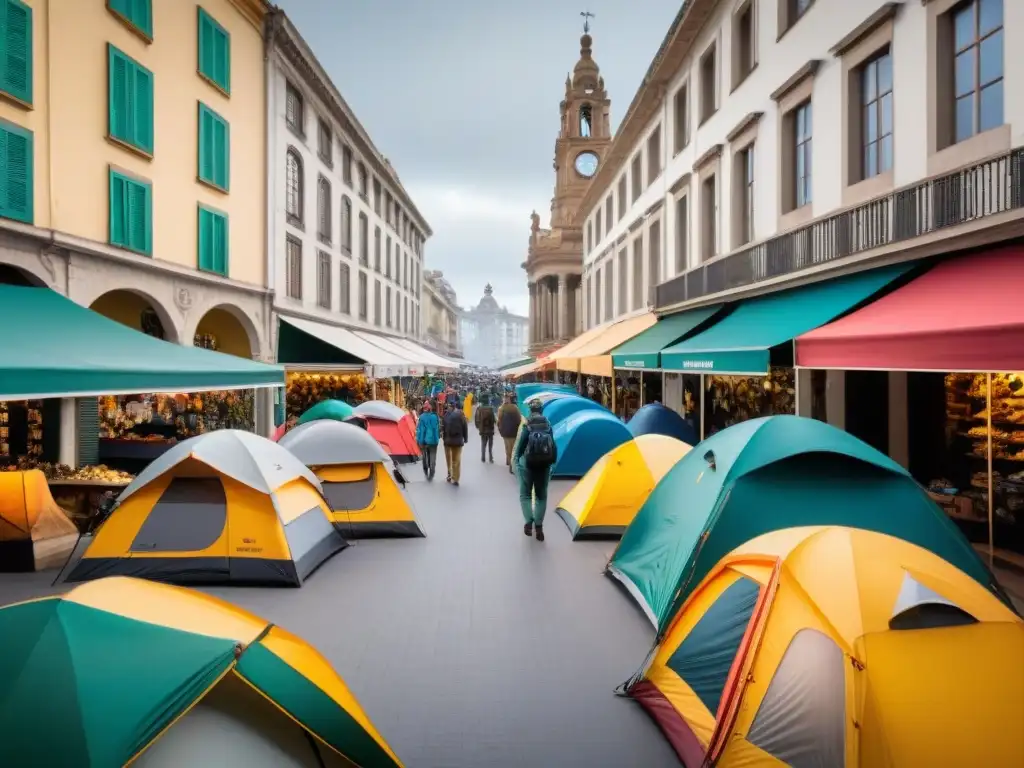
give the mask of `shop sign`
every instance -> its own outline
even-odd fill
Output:
[[[639,369],[646,368],[646,360],[641,359],[635,360],[628,359],[623,361],[623,367],[628,368],[637,368]]]
[[[681,363],[681,367],[685,370],[691,369],[706,370],[714,370],[714,360],[683,360]]]

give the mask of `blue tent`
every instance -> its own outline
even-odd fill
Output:
[[[526,417],[529,413],[529,402],[536,400],[540,400],[543,405],[556,400],[570,398],[578,397],[575,392],[541,390],[533,392],[525,399],[518,399],[518,405],[521,412]]]
[[[692,446],[699,442],[699,436],[694,426],[675,411],[659,403],[651,403],[640,408],[632,417],[627,426],[634,437],[647,434],[658,434],[672,437]]]
[[[578,394],[577,388],[567,385],[559,384],[552,382],[538,382],[534,383],[520,384],[515,387],[517,402],[522,406],[531,397],[542,392],[559,392],[569,394]]]
[[[543,413],[552,425],[556,424],[575,413],[590,410],[608,413],[604,406],[589,399],[578,396],[574,397],[570,396],[551,399],[544,404]]]
[[[616,447],[632,439],[628,429],[616,416],[607,411],[587,409],[573,414],[553,425],[553,432],[558,452],[558,458],[553,471],[553,477],[577,478],[584,476],[604,454]]]

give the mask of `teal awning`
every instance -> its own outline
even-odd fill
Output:
[[[866,300],[913,267],[912,262],[825,281],[811,285],[782,291],[741,302],[732,312],[703,332],[663,350],[661,354],[662,369],[736,375],[765,375],[769,369],[771,348],[827,323]]]
[[[613,368],[638,369],[657,369],[661,366],[660,354],[663,349],[677,343],[721,310],[723,305],[713,305],[660,318],[655,324],[611,351]]]
[[[186,392],[284,386],[285,376],[281,367],[194,347],[170,343],[147,335],[98,314],[46,288],[0,285],[0,394],[0,400],[10,400],[158,392]]]
[[[533,357],[526,357],[519,360],[500,366],[497,370],[502,371],[526,365],[535,361]]]

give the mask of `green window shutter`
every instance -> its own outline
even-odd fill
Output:
[[[110,174],[110,244],[152,256],[152,186],[148,183],[129,178],[111,169]]]
[[[152,0],[107,0],[108,7],[119,16],[142,33],[152,41],[153,36],[152,21]]]
[[[200,102],[198,125],[199,136],[198,141],[198,178],[227,191],[230,183],[230,130],[226,120]]]
[[[198,72],[225,92],[230,93],[231,68],[230,63],[230,34],[200,6],[198,10]]]
[[[34,221],[34,142],[32,133],[12,124],[0,123],[0,216],[30,224]]]
[[[0,0],[0,82],[0,90],[27,104],[32,104],[33,96],[33,72],[32,9],[20,0]]]
[[[151,154],[154,148],[154,124],[153,73],[108,43],[108,129],[111,137]]]
[[[228,276],[228,220],[224,215],[201,206],[198,209],[198,263],[199,269],[216,273],[224,276]]]
[[[77,461],[79,466],[95,465],[99,463],[99,403],[96,397],[78,398],[76,402],[77,440]]]

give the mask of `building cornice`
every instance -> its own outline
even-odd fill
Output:
[[[682,5],[652,61],[619,127],[618,131],[604,156],[601,166],[593,178],[577,211],[577,217],[586,218],[596,205],[597,201],[612,184],[631,156],[637,142],[642,136],[651,118],[656,114],[668,92],[669,85],[690,53],[698,35],[723,0],[687,0]]]
[[[801,67],[794,73],[770,95],[771,101],[778,102],[808,78],[814,77],[820,66],[822,61],[818,59],[811,59]]]
[[[902,6],[902,2],[886,2],[870,15],[854,29],[833,46],[829,51],[833,56],[841,56],[860,41],[866,37],[882,24],[896,16]]]
[[[265,0],[229,0],[232,6],[258,30],[262,30],[265,17],[270,13],[272,6]]]
[[[281,9],[273,8],[266,17],[266,43],[269,51],[275,51],[297,71],[329,110],[344,132],[356,145],[358,152],[370,165],[378,177],[386,180],[393,189],[394,193],[410,214],[426,238],[434,233],[400,180],[395,170],[375,146],[367,131],[362,125],[293,23]]]

